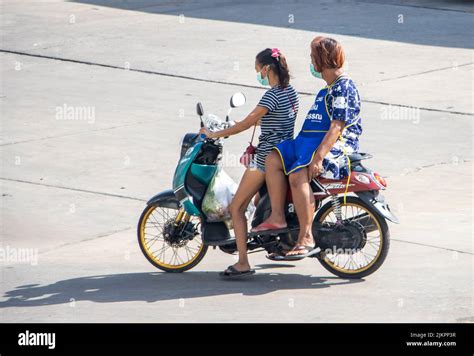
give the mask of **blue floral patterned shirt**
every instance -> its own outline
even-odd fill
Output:
[[[359,151],[359,137],[362,133],[362,129],[360,113],[361,100],[357,89],[353,81],[348,77],[344,75],[338,79],[330,86],[327,98],[327,106],[329,114],[332,120],[340,120],[345,122],[345,127],[342,133],[342,141],[340,137],[322,162],[326,172],[321,176],[328,178],[338,179],[347,174],[347,159],[344,154],[344,151],[349,154]]]

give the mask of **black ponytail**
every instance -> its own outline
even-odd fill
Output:
[[[290,80],[289,69],[287,64],[286,59],[281,52],[277,49],[267,48],[256,55],[256,61],[262,66],[269,65],[271,70],[278,75],[279,81],[279,85],[284,88],[288,87]]]

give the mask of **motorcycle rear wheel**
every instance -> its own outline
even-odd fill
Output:
[[[375,272],[383,263],[389,251],[390,239],[388,226],[382,215],[372,206],[366,203],[357,197],[349,196],[348,195],[345,206],[342,197],[339,198],[341,206],[343,220],[351,220],[351,217],[362,214],[368,214],[371,222],[375,223],[375,230],[373,226],[371,231],[366,233],[367,240],[364,247],[355,254],[337,253],[338,251],[331,251],[336,253],[328,253],[328,251],[323,251],[318,255],[318,259],[323,267],[333,274],[342,278],[351,279],[359,279],[367,276]],[[315,216],[315,220],[322,224],[325,222],[334,222],[335,216],[334,209],[331,203],[328,203],[321,208]],[[368,226],[364,226],[365,230],[369,231]],[[371,256],[370,251],[373,255],[371,259],[366,256]]]
[[[185,227],[183,219],[189,219],[188,224],[194,224],[194,228],[200,221],[195,217],[186,216],[183,209],[178,210],[159,206],[148,205],[142,213],[137,227],[138,242],[141,250],[149,262],[160,270],[177,273],[186,271],[196,266],[203,258],[207,252],[208,246],[204,245],[201,236],[197,235],[191,238],[189,228],[183,228],[181,232],[183,239],[179,240],[179,232],[176,239],[172,241],[165,236],[167,226],[174,223]]]

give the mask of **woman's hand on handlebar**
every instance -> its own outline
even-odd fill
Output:
[[[202,127],[199,132],[200,136],[203,138],[213,138],[212,135],[212,133],[204,127]]]

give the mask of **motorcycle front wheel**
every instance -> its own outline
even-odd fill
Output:
[[[168,272],[183,272],[196,266],[203,258],[207,252],[208,246],[204,245],[198,229],[200,223],[199,218],[189,215],[182,209],[172,209],[172,208],[149,205],[143,211],[139,220],[137,231],[139,245],[144,255],[150,263],[161,270]]]
[[[362,246],[355,251],[322,251],[318,257],[318,259],[324,268],[330,272],[342,278],[355,279],[359,279],[367,276],[375,272],[383,263],[388,253],[390,241],[388,225],[383,217],[374,207],[366,203],[357,197],[348,196],[345,205],[342,197],[338,198],[340,202],[343,221],[363,221],[360,225],[364,235],[364,242]],[[314,219],[321,224],[333,224],[337,221],[333,205],[328,203],[319,210]]]

